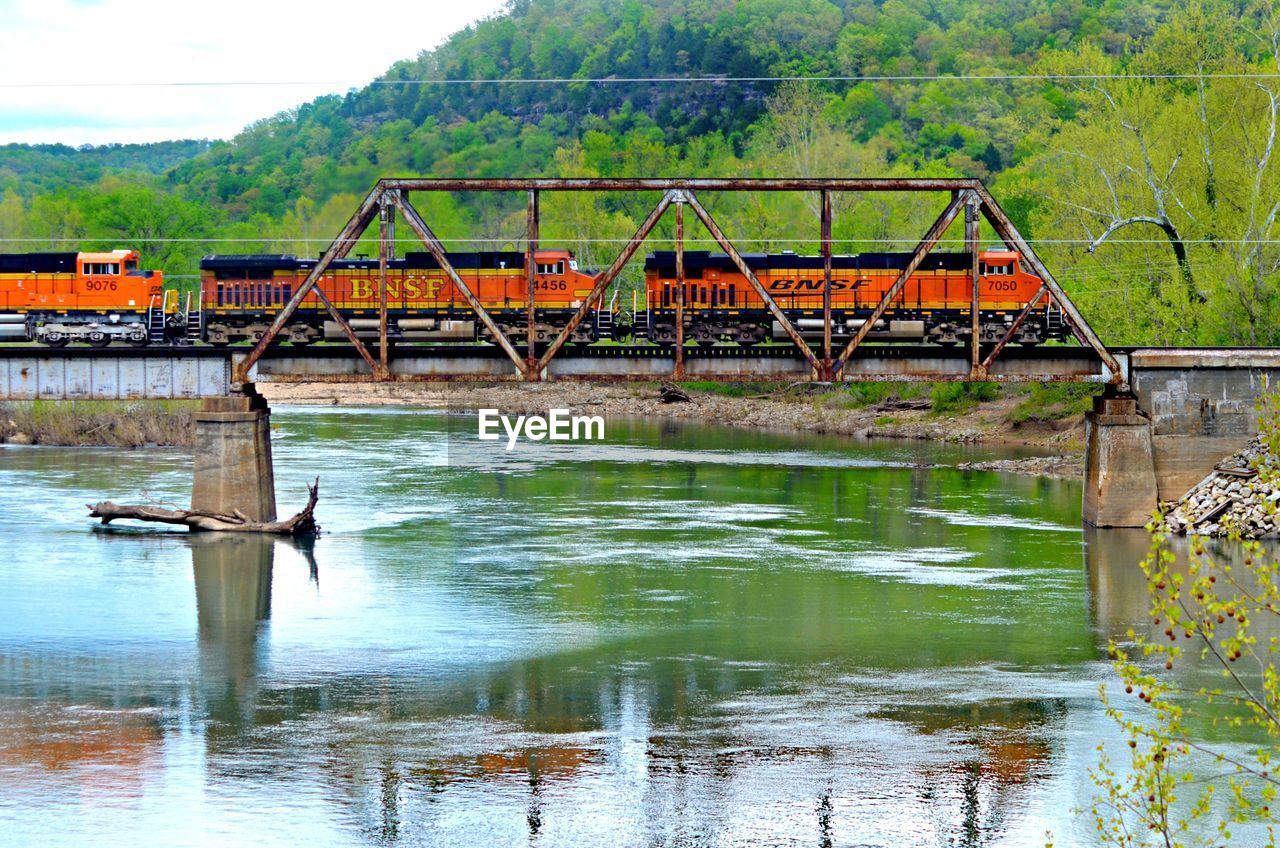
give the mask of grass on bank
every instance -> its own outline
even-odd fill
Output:
[[[1024,397],[1008,416],[1010,421],[1015,423],[1055,421],[1083,414],[1091,409],[1093,398],[1101,394],[1103,387],[1097,384],[1065,383],[1031,384],[1021,387]]]
[[[179,400],[117,401],[36,401],[0,403],[0,442],[43,445],[133,447],[156,445],[191,445],[194,433],[193,413],[200,402]]]

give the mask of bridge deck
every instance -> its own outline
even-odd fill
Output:
[[[190,398],[221,396],[231,393],[233,366],[247,354],[248,348],[179,347],[175,348],[49,348],[30,346],[0,346],[0,399],[83,399]],[[397,382],[520,380],[504,351],[484,344],[397,347],[390,356],[390,371]],[[921,345],[869,345],[857,350],[841,375],[844,381],[946,381],[967,379],[970,362],[966,349]],[[676,364],[673,350],[650,346],[597,346],[566,349],[549,363],[544,380],[653,381],[671,378]],[[768,345],[749,349],[726,346],[685,350],[684,379],[714,381],[809,380],[812,373],[805,359],[790,345]],[[369,378],[369,367],[350,345],[321,345],[303,348],[271,347],[250,373],[257,382],[358,382]],[[1005,382],[1105,382],[1110,375],[1091,349],[1067,345],[1009,349],[993,363],[991,380]],[[1125,369],[1280,368],[1280,349],[1172,348],[1114,349]]]

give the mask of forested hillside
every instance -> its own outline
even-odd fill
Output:
[[[1014,0],[933,2],[792,0],[567,0],[519,0],[506,15],[477,25],[415,60],[397,63],[378,83],[342,97],[325,98],[253,126],[235,140],[173,171],[172,182],[238,212],[280,215],[295,198],[364,190],[378,175],[389,173],[483,176],[554,173],[556,151],[567,142],[583,142],[590,166],[606,173],[674,172],[704,164],[707,146],[746,155],[779,77],[1025,74],[1046,52],[1091,38],[1112,53],[1153,33],[1169,4],[1120,1],[1107,4]],[[826,84],[832,123],[862,142],[884,147],[887,161],[921,168],[937,163],[985,177],[1018,158],[1024,117],[1071,108],[1061,95],[1040,85],[888,81]],[[677,82],[687,77],[765,78],[759,81]],[[494,79],[521,80],[505,84],[465,83]],[[596,80],[577,83],[535,83],[547,80]]]
[[[259,121],[231,141],[82,150],[0,147],[0,236],[39,246],[63,240],[137,244],[172,274],[192,274],[201,252],[271,249],[310,253],[322,248],[378,176],[958,175],[984,178],[1111,342],[1280,342],[1280,327],[1268,318],[1280,304],[1280,253],[1274,244],[1280,181],[1273,151],[1280,87],[1280,24],[1270,2],[927,0],[517,0],[502,14],[458,33],[437,49],[395,64],[375,84]],[[633,197],[547,197],[543,236],[574,246],[588,265],[606,262],[647,210]],[[835,232],[847,251],[910,247],[939,210],[937,198],[840,197]],[[813,197],[710,197],[725,228],[751,248],[814,250]],[[522,232],[523,198],[420,198],[434,226],[457,246],[514,244]]]

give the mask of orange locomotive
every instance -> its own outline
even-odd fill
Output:
[[[76,340],[103,347],[115,340],[143,346],[149,342],[148,319],[162,292],[162,275],[159,271],[139,270],[139,253],[131,249],[107,252],[0,254],[0,340],[37,340],[57,348]]]
[[[684,337],[707,346],[730,340],[744,346],[787,337],[759,296],[726,253],[684,252]],[[970,253],[930,253],[894,298],[866,339],[888,341],[929,341],[949,346],[966,340],[972,334]],[[860,329],[912,257],[910,253],[865,253],[832,257],[832,330],[835,339],[849,339]],[[745,254],[743,259],[801,335],[818,340],[823,336],[823,265],[821,257],[786,254]],[[989,250],[979,254],[980,292],[980,343],[996,343],[1041,286],[1041,278],[1023,270],[1017,252]],[[646,282],[644,305],[636,303],[635,334],[661,345],[674,345],[677,295],[674,251],[651,253],[645,262]],[[1013,341],[1026,345],[1067,336],[1060,312],[1046,296],[1027,317]]]
[[[276,315],[301,285],[318,261],[289,255],[219,255],[202,259],[202,303],[206,340],[215,345],[261,338]],[[457,286],[429,253],[411,253],[388,262],[387,285],[388,331],[392,339],[407,341],[472,341],[489,337],[487,329],[479,322]],[[449,253],[448,260],[499,327],[514,341],[527,337],[527,283],[524,254],[519,252]],[[536,252],[536,341],[545,341],[564,325],[590,292],[596,277],[578,270],[573,254],[563,249]],[[346,259],[333,261],[316,285],[351,324],[359,336],[372,338],[378,336],[380,301],[378,260]],[[314,292],[307,294],[280,338],[302,346],[322,338],[346,339]],[[595,320],[581,322],[570,341],[586,345],[602,335],[598,313]]]

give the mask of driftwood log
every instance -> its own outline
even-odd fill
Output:
[[[692,399],[685,390],[673,383],[665,382],[661,384],[660,396],[659,398],[662,403],[685,402],[692,402]]]
[[[211,531],[249,532],[296,536],[314,535],[320,529],[313,516],[318,499],[318,477],[315,484],[308,486],[309,494],[308,503],[304,509],[290,518],[282,521],[262,522],[252,521],[237,509],[231,514],[212,513],[191,510],[171,509],[147,505],[121,505],[109,502],[87,505],[91,517],[100,518],[104,525],[118,519],[130,519],[186,526],[192,530]]]

